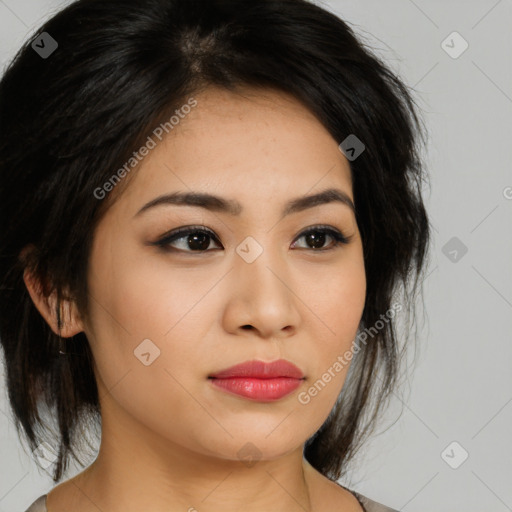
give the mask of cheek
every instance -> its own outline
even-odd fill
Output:
[[[320,338],[320,347],[326,348],[322,352],[326,354],[349,346],[356,335],[364,307],[366,294],[366,281],[364,265],[360,258],[348,258],[337,267],[315,274],[315,279],[308,281],[308,291],[304,290],[306,298],[305,303],[317,317],[317,321],[311,322],[311,325],[320,325],[323,333],[321,337],[317,334],[316,339]],[[310,339],[315,339],[314,333],[310,332]]]
[[[110,292],[107,308],[97,307],[94,333],[100,333],[91,345],[95,362],[99,386],[104,388],[105,410],[117,415],[116,424],[123,423],[122,418],[126,413],[139,424],[169,440],[193,448],[203,434],[206,426],[214,439],[224,433],[216,430],[217,424],[201,405],[206,380],[201,372],[200,358],[201,326],[205,323],[204,312],[199,318],[200,308],[195,311],[193,307],[205,292],[201,288],[187,287],[178,283],[175,287],[162,286],[161,280],[151,288],[146,273],[129,274],[127,279],[118,279]],[[209,283],[203,283],[207,290]],[[182,292],[188,288],[188,294]]]
[[[317,318],[310,323],[309,329],[318,328],[319,332],[309,332],[308,339],[315,340],[315,347],[310,359],[311,374],[304,391],[298,398],[301,405],[318,417],[326,417],[334,405],[345,381],[352,359],[352,349],[361,319],[366,297],[366,280],[362,260],[357,259],[348,264],[337,272],[333,272],[316,281],[310,288],[307,303]]]
[[[206,266],[193,268],[180,267],[163,257],[147,256],[144,251],[131,249],[111,257],[111,264],[102,266],[91,278],[90,287],[97,300],[93,301],[94,331],[98,332],[113,345],[117,343],[124,352],[127,348],[133,351],[144,339],[151,339],[161,350],[170,338],[179,338],[187,347],[194,334],[190,329],[191,324],[197,329],[205,320],[202,300],[222,276],[221,272]]]
[[[219,300],[211,290],[224,274],[210,268],[199,269],[173,268],[165,258],[143,258],[138,253],[125,250],[123,254],[111,255],[112,264],[106,272],[105,267],[97,268],[103,272],[93,273],[90,282],[91,292],[97,300],[92,300],[93,335],[89,336],[99,379],[120,405],[144,423],[159,422],[159,430],[174,431],[179,425],[175,425],[177,416],[184,422],[189,414],[191,420],[197,421],[197,416],[205,413],[193,407],[194,401],[191,396],[199,397],[206,380],[207,370],[211,370],[211,358],[205,345],[213,316],[219,305]]]
[[[94,323],[92,327],[95,335],[91,337],[91,346],[100,376],[108,389],[130,372],[130,377],[138,386],[133,397],[140,395],[143,400],[163,394],[168,398],[184,379],[192,381],[192,376],[198,378],[199,368],[194,376],[190,369],[198,366],[198,356],[203,348],[201,344],[210,321],[205,312],[205,306],[210,301],[201,299],[218,279],[215,275],[210,274],[207,278],[191,280],[192,274],[176,271],[167,274],[168,281],[161,277],[166,274],[140,265],[135,273],[125,260],[110,278],[105,280],[94,289],[102,303],[95,301],[93,309]]]
[[[91,327],[87,334],[95,360],[98,383],[110,391],[123,407],[135,414],[142,413],[144,408],[161,412],[164,421],[171,426],[173,417],[171,413],[183,399],[186,408],[185,398],[179,384],[182,380],[181,374],[193,367],[195,347],[191,325],[199,325],[201,308],[195,307],[217,278],[211,275],[205,281],[195,274],[177,269],[170,272],[164,258],[152,259],[133,250],[113,233],[108,235],[100,234],[93,249],[89,284],[91,299]],[[169,408],[161,407],[169,403]],[[173,400],[178,402],[172,407]]]

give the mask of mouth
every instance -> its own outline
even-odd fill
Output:
[[[301,385],[303,379],[296,379],[284,377],[278,378],[263,379],[242,377],[240,378],[233,377],[231,378],[211,378],[212,385],[224,391],[249,399],[260,401],[269,402],[278,400],[290,394]]]
[[[270,402],[278,400],[290,394],[300,386],[305,378],[303,373],[299,368],[288,361],[282,359],[270,363],[254,360],[239,364],[208,376],[209,380],[216,389],[248,399],[263,402]]]

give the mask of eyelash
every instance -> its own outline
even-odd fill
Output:
[[[211,250],[205,250],[201,251],[195,250],[183,250],[170,247],[171,243],[191,235],[200,233],[208,236],[221,245],[214,233],[203,226],[191,226],[177,229],[152,244],[157,246],[168,252],[174,252],[203,254]],[[302,232],[296,239],[297,240],[312,233],[319,233],[326,234],[333,238],[334,242],[331,247],[320,249],[307,248],[301,250],[307,250],[318,253],[335,249],[342,245],[348,244],[353,236],[346,236],[339,230],[323,225],[313,226]]]

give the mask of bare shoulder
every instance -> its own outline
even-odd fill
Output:
[[[90,500],[86,496],[90,493],[82,481],[85,471],[72,478],[61,483],[52,489],[47,495],[46,504],[47,508],[47,512],[65,512],[72,510],[75,512],[87,512],[92,510],[93,505]],[[98,510],[95,506],[94,510]]]
[[[328,491],[330,495],[329,510],[337,511],[341,510],[349,512],[373,512],[363,507],[359,497],[354,493],[338,484],[327,479],[331,489]]]

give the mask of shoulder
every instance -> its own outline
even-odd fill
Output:
[[[316,503],[323,503],[325,508],[332,509],[334,502],[341,510],[364,512],[398,512],[398,511],[374,501],[359,493],[348,488],[338,481],[329,479],[314,468],[306,461],[305,470],[308,480],[310,483],[310,488],[315,497]]]
[[[374,501],[361,494],[354,491],[349,491],[354,494],[366,512],[399,512],[396,510]]]
[[[35,501],[30,506],[25,512],[47,512],[46,502],[46,498],[47,494],[41,496]]]
[[[352,494],[356,498],[364,512],[400,512],[396,510],[374,501],[367,497],[357,492],[347,488],[339,482],[335,482],[338,486]]]

